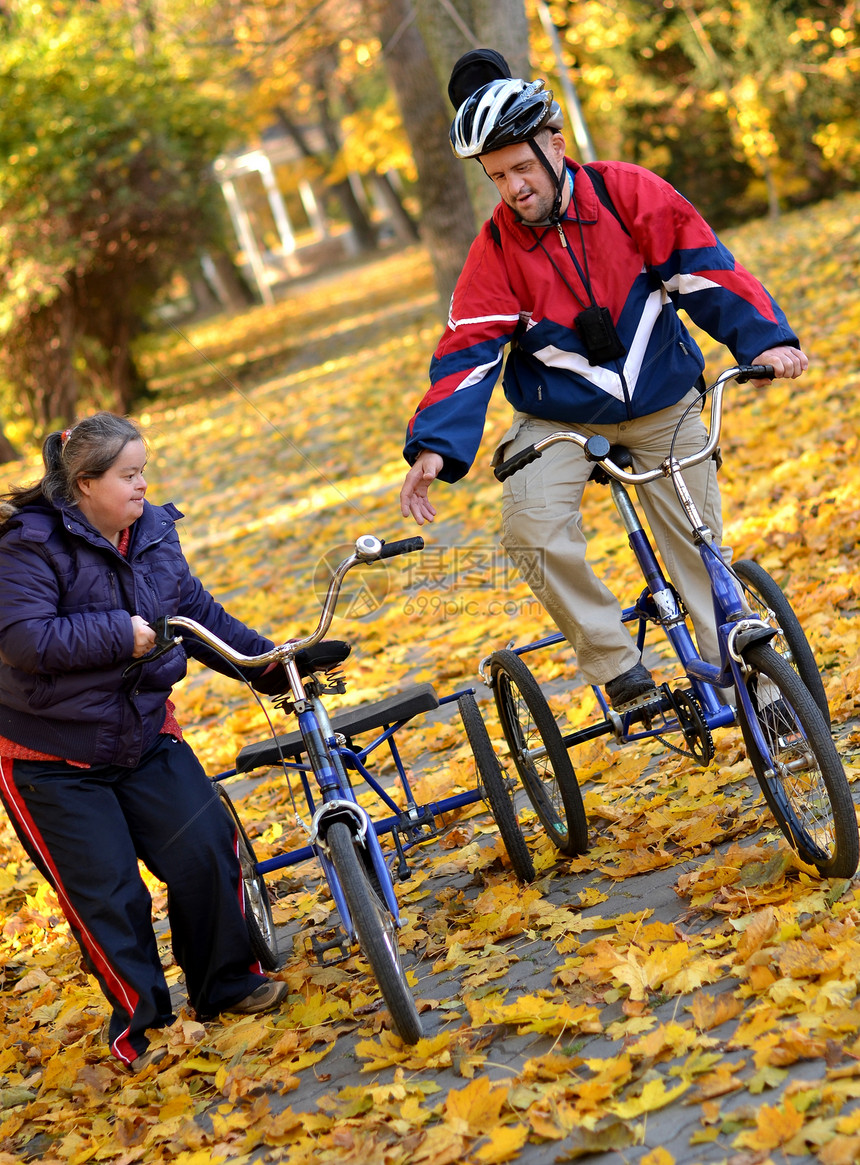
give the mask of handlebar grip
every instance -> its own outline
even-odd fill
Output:
[[[529,464],[542,456],[542,451],[537,450],[533,444],[498,465],[493,472],[498,481],[503,482]]]
[[[403,554],[419,551],[424,549],[424,539],[418,535],[410,538],[384,543],[378,559],[384,559],[389,558]]]
[[[747,367],[744,371],[739,373],[736,379],[738,383],[745,383],[750,380],[755,379],[761,379],[774,380],[774,368],[770,365],[752,365]]]

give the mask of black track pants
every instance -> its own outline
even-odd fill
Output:
[[[111,1052],[127,1063],[147,1049],[146,1029],[164,1026],[174,1019],[152,924],[151,899],[138,870],[138,858],[166,885],[173,952],[185,975],[189,1003],[200,1018],[209,1018],[244,997],[265,979],[250,947],[243,912],[243,894],[234,831],[208,778],[189,745],[162,734],[134,770],[114,765],[80,770],[63,762],[0,761],[0,796],[27,854],[54,888],[90,971],[95,975],[113,1010],[110,1023]]]

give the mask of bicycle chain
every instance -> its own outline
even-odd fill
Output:
[[[715,752],[712,734],[704,718],[703,710],[697,699],[689,692],[679,692],[670,695],[683,732],[686,727],[694,726],[698,740],[702,746],[700,756],[692,748],[684,749],[672,743],[657,732],[654,736],[664,747],[707,767]],[[687,704],[690,715],[685,716],[681,708],[681,704]]]

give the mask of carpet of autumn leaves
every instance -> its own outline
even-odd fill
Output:
[[[722,730],[707,771],[655,744],[617,751],[595,743],[574,756],[592,829],[587,856],[560,861],[539,832],[529,836],[538,876],[528,887],[518,885],[484,806],[471,807],[411,859],[412,877],[398,889],[407,923],[401,937],[429,1036],[411,1049],[392,1036],[361,958],[323,969],[310,960],[298,932],[328,919],[329,901],[311,869],[271,878],[276,921],[294,943],[279,974],[291,987],[280,1013],[202,1025],[183,1008],[176,1026],[156,1037],[171,1053],[161,1069],[130,1079],[106,1055],[103,998],[80,964],[54,896],[34,874],[5,821],[0,828],[0,1163],[289,1161],[434,1164],[569,1159],[592,1152],[649,1165],[728,1161],[746,1165],[812,1155],[824,1165],[860,1160],[860,890],[854,882],[823,881],[794,858],[766,817],[736,730]],[[413,533],[397,509],[403,427],[420,393],[439,326],[428,258],[418,248],[292,286],[274,306],[152,336],[143,358],[157,394],[141,418],[151,442],[150,497],[180,504],[184,547],[196,573],[233,612],[278,639],[314,625],[324,570],[363,532],[394,539]],[[860,378],[853,345],[860,328],[860,197],[847,197],[774,223],[754,223],[725,237],[740,259],[767,282],[799,332],[813,362],[803,381],[729,391],[722,446],[726,541],[767,568],[789,593],[823,669],[837,739],[850,781],[858,780],[860,689]],[[550,628],[497,550],[498,488],[488,468],[489,450],[508,422],[500,391],[491,409],[483,451],[469,480],[435,493],[440,515],[423,556],[355,573],[332,634],[353,641],[345,703],[370,701],[407,682],[430,680],[441,694],[475,683],[479,659],[514,638],[525,642]],[[212,773],[229,768],[237,750],[268,732],[265,712],[238,685],[194,666],[176,699],[188,738]],[[402,744],[421,801],[474,786],[474,767],[455,713],[415,720]],[[302,836],[283,775],[265,774],[242,787],[241,812],[263,858],[299,844]],[[597,491],[586,506],[594,556],[619,591],[636,586],[608,499]],[[583,717],[570,652],[553,650],[532,664],[561,721]],[[690,1130],[684,1153],[646,1131],[681,1104]],[[711,374],[731,360],[704,340]],[[9,481],[35,477],[33,461],[9,468]],[[502,736],[489,703],[481,703],[500,754]],[[155,911],[164,917],[163,889],[150,879]],[[180,980],[161,930],[169,981]],[[351,1079],[335,1064],[349,1047]],[[667,886],[669,907],[648,893]]]

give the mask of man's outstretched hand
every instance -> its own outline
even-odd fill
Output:
[[[428,450],[423,450],[407,474],[400,494],[401,512],[404,517],[411,515],[419,526],[435,520],[436,510],[428,496],[429,487],[437,477],[443,466],[443,457]]]

